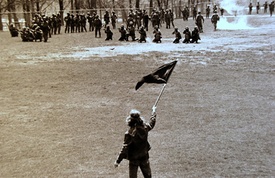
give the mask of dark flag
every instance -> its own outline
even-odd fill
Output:
[[[166,64],[165,64],[161,66],[153,72],[148,75],[144,76],[136,85],[135,89],[137,90],[145,83],[155,83],[159,84],[163,83],[167,83],[170,76],[177,62],[178,61],[173,61],[173,62]]]

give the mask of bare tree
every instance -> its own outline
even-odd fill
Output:
[[[140,7],[140,0],[136,0],[136,9],[139,9]]]
[[[19,27],[18,16],[17,18],[16,11],[16,1],[14,0],[7,0],[7,9],[10,13],[8,15],[8,19],[10,24],[12,21],[12,17],[14,20],[14,24],[18,27]]]
[[[61,24],[64,25],[63,16],[64,18],[64,4],[63,0],[59,0],[59,6],[60,10],[59,14],[60,12]]]
[[[30,11],[30,1],[28,0],[22,0],[23,11],[24,13],[24,18],[26,22],[25,21],[25,26],[30,26],[31,22]]]
[[[4,0],[0,0],[0,20],[1,18],[0,23],[0,31],[3,31],[3,26],[2,17],[2,13],[4,10]]]

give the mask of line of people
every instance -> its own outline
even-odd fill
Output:
[[[267,1],[265,1],[264,5],[263,3],[264,13],[267,13],[268,6],[269,8],[270,15],[271,17],[274,11],[275,3],[275,1],[272,1],[269,5]],[[261,8],[259,0],[256,4],[256,14],[259,14]],[[252,13],[253,6],[252,2],[250,2],[248,7],[249,9],[248,15],[249,14],[250,16]]]
[[[136,31],[132,22],[127,26],[129,27],[125,27],[123,23],[119,29],[120,35],[120,36],[118,40],[121,41],[130,41],[137,41],[141,43],[143,42],[147,42],[147,34],[146,29],[142,25],[138,31],[139,35],[139,39],[136,35]],[[184,38],[183,43],[198,43],[199,39],[201,41],[199,29],[196,25],[192,31],[189,30],[189,26],[188,28],[187,26],[183,32]],[[152,40],[152,42],[157,43],[161,43],[162,41],[162,34],[160,28],[156,25],[154,28],[153,32],[152,32],[154,36]],[[181,34],[177,27],[175,27],[173,32],[171,33],[175,35],[175,39],[172,43],[179,43],[182,38]],[[111,40],[113,40],[113,33],[109,25],[108,24],[105,30],[106,36],[106,41]]]

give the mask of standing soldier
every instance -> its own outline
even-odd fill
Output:
[[[130,23],[133,23],[134,25],[134,21],[133,14],[131,12],[128,16],[127,21],[127,29],[129,27]]]
[[[58,34],[62,33],[61,32],[62,21],[60,13],[58,13],[56,19],[56,29]]]
[[[264,6],[264,13],[267,13],[268,4],[266,0],[263,6]]]
[[[188,21],[190,11],[189,13],[189,7],[187,6],[186,5],[183,11],[183,19],[184,21]]]
[[[76,14],[76,16],[74,20],[75,21],[75,25],[76,29],[75,27],[76,34],[77,32],[80,33],[81,22],[80,15],[78,14]]]
[[[260,7],[260,3],[258,2],[257,1],[256,10],[257,14],[259,14]]]
[[[83,31],[87,32],[86,25],[86,18],[84,14],[83,13],[80,17],[80,18],[81,32],[85,32]]]
[[[168,10],[166,10],[165,15],[165,17],[166,29],[170,29],[170,21],[171,23],[170,19],[170,15]]]
[[[92,31],[93,21],[92,16],[88,11],[87,16],[87,20],[89,24],[89,31]]]
[[[105,29],[108,24],[109,24],[110,20],[109,12],[107,11],[105,11],[104,17],[105,27]]]
[[[151,18],[152,25],[153,27],[157,25],[159,28],[159,17],[156,11],[155,10]]]
[[[251,15],[253,6],[251,2],[250,1],[249,8],[249,15]]]
[[[197,12],[196,6],[194,6],[193,9],[193,20],[196,20]]]
[[[165,23],[165,11],[162,7],[160,13],[160,20],[162,24]]]
[[[214,26],[214,31],[216,31],[217,27],[217,23],[219,20],[220,19],[216,11],[215,11],[211,18],[211,21]]]
[[[206,18],[209,18],[210,16],[210,7],[211,6],[207,5],[206,12]]]
[[[175,32],[171,33],[175,35],[175,41],[174,39],[173,43],[179,43],[181,38],[182,38],[180,32],[179,32],[177,27],[175,27],[174,31]]]
[[[221,6],[220,11],[222,17],[224,13],[224,10]],[[235,16],[236,16],[236,15],[235,14]]]
[[[54,14],[52,14],[51,21],[50,20],[51,24],[51,34],[56,34],[56,29],[57,31],[56,27],[57,29],[56,20],[56,15]]]
[[[117,16],[115,12],[112,12],[111,21],[113,29],[116,29]]]
[[[174,24],[174,15],[171,9],[169,9],[170,19],[172,26],[175,27]]]
[[[99,34],[99,38],[101,38],[101,31],[100,31],[102,27],[102,24],[101,19],[100,21],[98,14],[97,16],[96,14],[94,23],[95,29],[95,36],[97,39],[97,34]]]
[[[218,10],[217,6],[218,5],[214,4],[213,9],[213,13]]]
[[[42,21],[41,29],[43,32],[44,43],[45,42],[47,42],[50,30],[49,23],[47,19],[45,18],[47,17],[43,18],[43,23]]]
[[[143,19],[143,23],[144,27],[146,30],[147,32],[148,30],[148,26],[150,17],[149,16],[147,11],[145,10],[144,9]]]
[[[269,5],[270,16],[272,16],[273,10],[274,12],[274,7],[275,3],[273,0]]]
[[[141,23],[142,18],[142,14],[141,10],[138,10],[136,16],[136,21],[137,29],[141,29],[140,28],[142,24]]]
[[[95,13],[97,12],[93,12],[92,17],[92,31],[96,30],[95,29],[94,22],[97,14]]]
[[[203,33],[203,28],[204,18],[201,14],[201,12],[198,12],[198,15],[196,19],[196,23],[195,23],[198,27],[200,33]]]
[[[64,19],[65,23],[65,34],[66,32],[69,33],[70,32],[71,20],[71,18],[70,13],[67,13],[67,15]]]
[[[74,33],[75,25],[75,21],[73,13],[71,16],[71,33]]]

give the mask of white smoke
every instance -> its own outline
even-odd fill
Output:
[[[227,13],[231,15],[232,16],[227,16],[221,17],[217,28],[220,29],[234,30],[243,29],[253,29],[253,27],[249,26],[247,21],[247,17],[246,13],[248,4],[245,4],[245,2],[236,0],[221,0],[220,3],[220,7],[222,7]],[[229,22],[230,18],[232,20]]]
[[[220,2],[220,6],[224,9],[231,15],[243,15],[245,12],[245,7],[248,6],[248,5],[240,3],[238,0],[221,0]]]
[[[248,25],[247,22],[247,16],[243,15],[239,16],[233,17],[220,17],[220,20],[217,25],[217,28],[221,30],[239,30],[250,29],[254,29],[254,28]],[[231,22],[228,21],[229,18],[233,18],[235,19]]]

